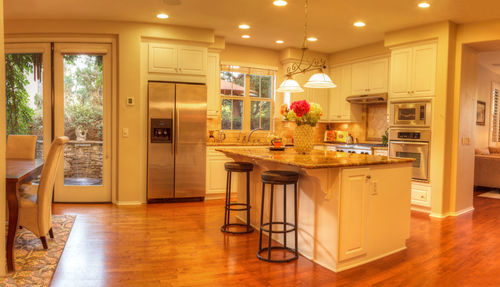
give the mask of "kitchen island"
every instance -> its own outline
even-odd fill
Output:
[[[281,151],[270,151],[266,148],[221,148],[215,149],[236,161],[252,162],[254,166],[250,181],[251,223],[257,230],[259,226],[261,205],[261,186],[260,175],[265,170],[288,170],[298,172],[300,176],[298,186],[298,249],[300,254],[321,265],[336,272],[351,268],[377,259],[402,250],[406,248],[405,241],[409,237],[410,217],[410,203],[412,159],[390,158],[383,156],[362,155],[331,151],[314,150],[308,155],[297,154],[291,147]],[[238,200],[245,202],[245,179],[234,173],[233,191],[237,191]],[[281,221],[283,203],[282,188],[276,188],[274,221]],[[283,243],[283,235],[277,233],[272,239]],[[293,222],[293,212],[288,212],[287,217],[288,222]],[[288,207],[293,206],[292,196],[287,196]],[[267,207],[265,207],[264,221],[268,220]],[[288,234],[287,242],[293,242],[292,238],[293,234]],[[240,219],[246,223],[246,214],[241,214]]]

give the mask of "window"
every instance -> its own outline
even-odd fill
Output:
[[[494,142],[500,142],[500,124],[499,111],[500,107],[499,98],[499,92],[498,88],[493,88],[492,98],[491,105],[491,141]]]
[[[265,130],[271,130],[272,124],[272,115],[274,100],[274,71],[250,68],[245,68],[230,66],[222,66],[221,71],[221,95],[222,99],[221,114],[221,129],[228,130],[250,130],[258,128]]]

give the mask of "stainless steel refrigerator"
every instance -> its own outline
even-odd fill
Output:
[[[148,202],[171,201],[203,200],[205,195],[206,143],[206,104],[207,92],[206,85],[162,82],[148,82],[148,179],[147,194]]]

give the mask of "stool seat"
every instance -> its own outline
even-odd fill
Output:
[[[243,172],[252,171],[254,166],[253,165],[252,163],[244,162],[228,162],[224,164],[224,166],[226,171]]]
[[[298,173],[291,171],[274,170],[270,170],[262,173],[261,178],[263,183],[276,184],[292,184],[298,181],[299,175]]]

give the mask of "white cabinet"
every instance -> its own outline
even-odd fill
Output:
[[[346,101],[346,98],[351,95],[351,65],[343,65],[331,69],[331,75],[332,80],[338,87],[329,90],[329,99],[328,120],[331,122],[357,122],[361,121],[362,111],[362,106],[357,104],[352,104]]]
[[[194,75],[205,75],[207,68],[207,48],[195,46],[184,46],[171,44],[149,43],[149,72]]]
[[[215,147],[208,147],[207,150],[206,173],[206,195],[208,198],[212,198],[215,196],[222,198],[224,197],[226,186],[226,172],[224,167],[224,163],[234,161],[227,157],[221,152],[215,151]]]
[[[352,84],[351,95],[366,95],[373,94],[386,93],[388,88],[388,58],[384,58],[382,59],[370,60],[352,64]]]
[[[339,206],[341,207],[340,212],[339,232],[340,236],[339,241],[338,257],[340,261],[356,257],[366,253],[367,222],[368,210],[368,204],[370,181],[370,168],[357,168],[355,169],[343,169],[341,180],[340,202]]]
[[[388,156],[388,149],[386,148],[374,148],[373,151],[373,155],[382,156]]]
[[[435,92],[436,62],[436,58],[437,52],[435,43],[393,49],[391,53],[391,63],[390,82],[389,97],[413,97],[434,96]]]
[[[209,52],[207,58],[207,117],[215,117],[219,114],[220,106],[220,58],[219,53],[215,53]]]
[[[431,205],[431,187],[429,184],[416,182],[412,182],[411,201],[412,204],[414,205],[426,207],[430,207]]]

